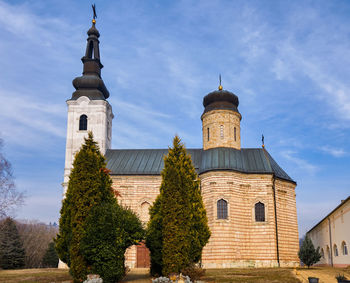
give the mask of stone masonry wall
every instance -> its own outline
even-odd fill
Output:
[[[295,185],[289,182],[281,180],[276,180],[275,183],[277,210],[278,235],[279,241],[279,250],[280,260],[281,266],[296,266],[300,263],[297,255],[299,248],[299,243],[298,226],[297,219],[296,202]]]
[[[203,198],[207,211],[209,224],[212,234],[209,242],[203,250],[203,265],[207,268],[254,267],[277,266],[273,197],[271,187],[271,175],[251,175],[232,172],[217,172],[209,172],[201,175],[201,186]],[[217,201],[222,198],[228,202],[228,219],[217,219]],[[265,204],[265,222],[255,222],[254,204],[260,201]]]
[[[272,179],[272,175],[256,174],[246,174],[230,171],[217,171],[200,174],[203,201],[206,208],[209,226],[212,234],[208,244],[203,248],[202,264],[206,268],[253,267],[269,267],[277,266],[277,260],[275,222]],[[298,234],[296,210],[294,184],[276,179],[275,185],[276,189],[277,212],[279,232],[280,261],[282,266],[298,266],[297,254],[298,250]],[[121,205],[129,207],[139,215],[145,224],[149,220],[148,209],[158,195],[161,182],[161,176],[112,176],[114,189],[119,192],[118,201]],[[217,219],[217,202],[220,198],[228,201],[228,219]],[[254,206],[259,201],[265,204],[265,222],[256,222]],[[136,247],[132,246],[126,253],[126,265],[132,268],[136,266]]]
[[[229,147],[237,149],[241,149],[240,129],[240,125],[241,115],[235,111],[229,110],[213,110],[203,114],[201,118],[202,122],[203,149],[206,150],[211,148],[222,147]],[[209,130],[209,140],[208,137],[208,128]],[[236,140],[235,137],[235,128],[236,130]]]

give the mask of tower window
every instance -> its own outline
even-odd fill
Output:
[[[224,126],[222,125],[220,125],[220,136],[222,140],[224,137]]]
[[[234,127],[234,141],[236,141],[236,127]]]
[[[263,203],[259,202],[255,204],[255,221],[258,222],[264,222],[265,220],[265,205]]]
[[[220,199],[219,201],[218,199],[217,206],[217,218],[220,219],[226,219],[228,218],[227,207],[227,201],[223,200],[225,199]]]
[[[207,138],[208,142],[210,139],[210,135],[209,128],[207,128]]]
[[[79,130],[87,130],[87,116],[84,114],[80,116],[79,123]]]

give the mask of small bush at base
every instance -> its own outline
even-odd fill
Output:
[[[182,274],[185,276],[191,277],[190,278],[192,282],[193,280],[193,282],[198,280],[205,275],[205,269],[201,269],[203,268],[197,266],[193,264],[194,265],[192,265],[181,270]]]

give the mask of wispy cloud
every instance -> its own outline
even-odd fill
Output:
[[[308,174],[313,175],[319,170],[319,167],[302,158],[298,156],[296,151],[288,150],[284,151],[282,151],[281,154],[284,158],[293,163],[297,166],[297,169],[306,171]]]
[[[344,149],[340,148],[333,147],[329,146],[324,146],[320,147],[320,150],[335,157],[342,157],[346,155],[347,155],[347,153]]]
[[[4,102],[0,104],[0,120],[9,122],[3,123],[1,129],[2,135],[11,141],[24,145],[34,146],[33,140],[36,135],[40,135],[40,133],[46,133],[57,137],[64,138],[66,133],[65,130],[58,121],[65,118],[65,109],[64,105],[56,105],[52,103],[49,104],[34,100],[36,99],[26,97],[21,94],[3,90],[0,90],[0,100]]]

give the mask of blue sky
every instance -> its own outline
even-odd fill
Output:
[[[104,65],[102,76],[111,95],[109,100],[114,111],[112,148],[167,148],[175,134],[179,134],[188,147],[201,147],[201,120],[203,96],[218,87],[218,73],[222,74],[224,88],[234,92],[240,100],[242,147],[261,147],[261,133],[264,133],[266,147],[273,157],[298,184],[296,191],[300,235],[303,234],[350,194],[350,1],[143,1],[101,1],[97,1],[97,27],[101,33],[100,42],[101,60]],[[17,217],[52,222],[58,220],[62,193],[67,109],[65,101],[70,98],[74,90],[71,81],[82,73],[81,58],[85,52],[86,32],[91,24],[91,3],[87,1],[50,0],[46,1],[0,1],[1,70],[0,81],[0,135],[5,141],[4,153],[12,163],[18,189],[27,191],[26,205],[17,213]]]

